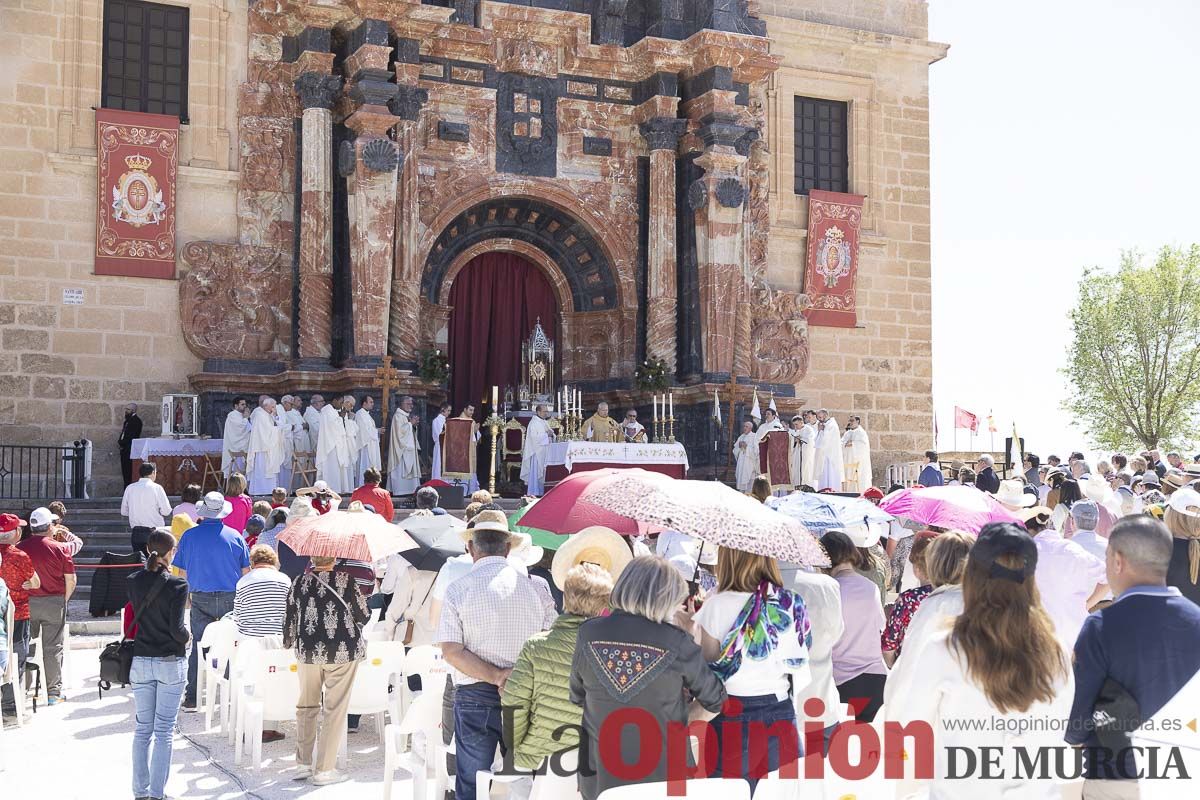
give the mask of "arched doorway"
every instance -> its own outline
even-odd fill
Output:
[[[483,397],[490,397],[490,386],[499,386],[502,394],[506,385],[516,385],[520,379],[520,349],[538,319],[559,348],[561,339],[560,309],[553,286],[540,269],[515,252],[489,251],[472,258],[454,277],[449,296],[450,314],[448,334],[448,355],[451,371],[449,394],[455,416],[468,402],[476,405],[479,420]]]

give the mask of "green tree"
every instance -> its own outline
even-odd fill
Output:
[[[1063,406],[1085,425],[1098,447],[1123,448],[1139,443],[1147,449],[1196,437],[1200,393],[1200,245],[1187,248],[1163,247],[1152,266],[1143,266],[1137,253],[1123,253],[1119,269],[1114,273],[1093,268],[1086,270],[1080,283],[1078,300],[1070,315],[1075,335],[1068,346],[1068,364],[1064,372],[1071,385]]]

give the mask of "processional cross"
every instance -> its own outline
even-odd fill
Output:
[[[385,355],[382,359],[383,365],[375,370],[376,376],[374,383],[375,387],[381,389],[381,418],[386,427],[389,416],[389,399],[391,390],[400,386],[399,372],[391,366],[392,360],[392,355]]]
[[[730,380],[727,386],[729,393],[729,412],[728,416],[729,422],[729,445],[726,449],[726,456],[727,456],[723,480],[728,480],[728,472],[732,461],[733,443],[735,441],[737,428],[734,411],[736,402],[737,383],[737,379],[735,374],[731,372]]]

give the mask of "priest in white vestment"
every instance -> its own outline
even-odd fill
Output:
[[[736,464],[735,478],[737,491],[748,492],[752,489],[754,479],[760,474],[759,463],[759,438],[750,420],[745,420],[743,424],[742,433],[735,442],[733,450]]]
[[[803,417],[797,413],[792,419],[789,431],[790,441],[789,459],[790,479],[793,487],[798,488],[804,483],[804,470],[805,450],[811,448],[813,432],[804,425]]]
[[[306,432],[308,436],[308,446],[304,449],[315,453],[318,444],[321,419],[321,410],[326,404],[322,395],[315,394],[310,397],[310,404],[303,414],[303,418],[306,425]]]
[[[253,496],[270,495],[279,483],[279,473],[284,457],[284,443],[281,429],[276,423],[277,402],[269,397],[264,399],[252,414],[250,419],[251,429],[250,441],[247,450],[247,473],[249,494]]]
[[[442,447],[441,437],[444,431],[446,422],[452,410],[451,404],[447,402],[440,405],[439,412],[431,422],[431,430],[433,445],[431,473],[431,480],[440,480],[442,473],[442,465],[441,461]]]
[[[357,424],[359,452],[358,473],[356,477],[360,477],[368,469],[382,471],[382,464],[380,448],[380,430],[376,425],[371,414],[375,404],[374,398],[368,395],[363,397],[361,408],[356,412],[355,419]]]
[[[872,467],[869,438],[861,425],[861,418],[857,416],[850,416],[847,422],[847,428],[842,437],[843,453],[843,461],[846,473],[853,481],[857,474],[857,481],[853,488],[860,493],[864,492],[872,486]]]
[[[838,492],[842,491],[844,471],[841,432],[837,423],[824,408],[817,412],[817,434],[815,442],[814,482],[810,484],[819,491],[828,488]]]
[[[329,403],[324,405],[320,413],[320,428],[316,451],[317,467],[317,479],[325,481],[331,489],[339,494],[347,494],[353,490],[351,475],[357,463],[357,450],[353,448],[353,442],[357,440],[351,438],[340,411],[341,398],[335,398]]]
[[[554,441],[556,435],[547,422],[550,412],[549,406],[539,405],[536,410],[536,416],[531,418],[527,427],[522,457],[521,479],[527,484],[527,494],[541,497],[544,493],[544,486],[548,445]]]
[[[291,490],[291,462],[292,454],[300,452],[307,452],[311,450],[305,419],[300,410],[301,402],[300,396],[291,396],[291,403],[284,403],[287,407],[285,418],[287,422],[285,433],[290,439],[290,454],[285,447],[286,458],[284,468],[281,472],[281,480],[286,473],[287,481],[280,484]]]
[[[803,423],[801,440],[802,444],[802,467],[801,474],[804,483],[815,488],[816,479],[815,466],[815,447],[818,430],[816,412],[810,409],[803,412]]]
[[[767,434],[773,431],[786,431],[785,426],[779,421],[777,413],[774,409],[768,408],[765,413],[766,418],[756,431],[760,444],[764,444]]]
[[[415,493],[420,483],[419,445],[416,435],[415,424],[418,420],[412,413],[414,402],[412,398],[406,396],[401,399],[399,406],[393,417],[390,429],[388,468],[388,488],[392,495],[409,495]]]
[[[251,424],[248,418],[247,402],[242,396],[234,399],[233,408],[226,417],[223,434],[221,470],[226,478],[230,475],[231,453],[245,453],[250,443]],[[245,463],[239,458],[237,466],[239,471],[246,469]]]

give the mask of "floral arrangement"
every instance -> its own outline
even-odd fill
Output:
[[[440,385],[447,383],[450,373],[448,357],[438,349],[420,351],[418,362],[418,374],[423,380],[432,382]]]
[[[651,357],[638,366],[635,372],[635,384],[640,391],[649,392],[659,392],[668,388],[670,384],[667,365],[662,359]]]

